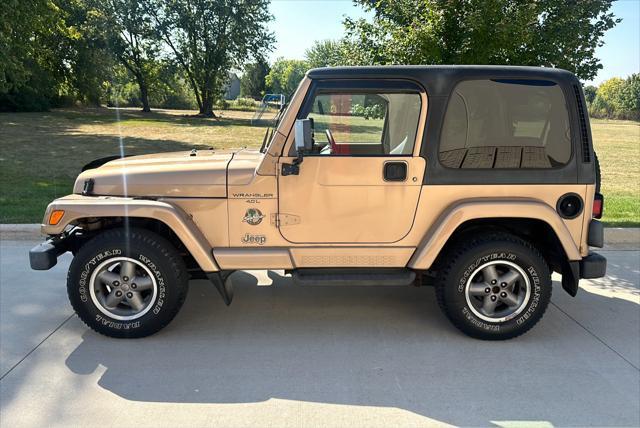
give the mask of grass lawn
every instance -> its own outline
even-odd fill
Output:
[[[121,109],[119,119],[115,109],[59,109],[46,113],[0,113],[0,223],[37,223],[41,221],[45,207],[52,199],[70,193],[75,178],[83,165],[96,158],[120,153],[120,142],[126,155],[202,148],[259,147],[265,131],[263,127],[251,126],[250,120],[254,113],[239,111],[223,111],[219,120],[192,117],[192,111],[157,111],[146,115],[135,109]],[[624,226],[640,226],[640,124],[636,122],[592,120],[593,135],[603,172],[603,192],[605,196],[605,220],[609,225]],[[362,124],[361,134],[370,134],[369,129],[374,123],[370,121]]]
[[[631,121],[591,119],[591,126],[595,149],[600,162],[602,174],[602,192],[605,198],[605,210],[603,219],[609,226],[632,227],[640,227],[640,123]]]
[[[141,113],[138,109],[121,109],[119,113],[115,109],[98,108],[94,109],[58,109],[45,113],[0,113],[0,223],[40,223],[47,204],[53,199],[70,193],[74,181],[82,166],[94,159],[120,153],[120,142],[125,154],[136,154],[188,150],[200,148],[260,147],[265,131],[264,127],[251,126],[250,120],[254,113],[239,111],[223,111],[220,120],[194,117],[194,111],[158,111],[148,114]]]

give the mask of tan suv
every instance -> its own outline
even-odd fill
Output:
[[[53,201],[46,210],[42,231],[50,238],[29,252],[32,269],[51,269],[60,254],[70,250],[75,256],[68,272],[68,295],[79,317],[93,330],[114,337],[141,337],[155,333],[171,321],[186,298],[189,278],[209,278],[229,305],[232,299],[232,272],[245,269],[284,269],[298,285],[434,286],[439,304],[452,323],[466,334],[480,339],[507,339],[522,334],[540,320],[551,299],[551,272],[562,273],[562,286],[571,296],[577,293],[579,279],[604,276],[607,260],[588,249],[603,245],[603,228],[599,221],[604,201],[598,192],[599,174],[580,82],[569,72],[555,69],[484,66],[397,66],[309,70],[287,108],[281,110],[273,131],[267,131],[261,150],[193,151],[96,160],[85,167],[77,179],[73,194]]]

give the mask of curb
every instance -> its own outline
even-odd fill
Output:
[[[631,249],[635,249],[640,248],[640,228],[623,228],[618,227],[614,228],[604,228],[604,235],[605,249],[609,246],[614,246],[618,248]]]
[[[42,240],[43,238],[40,231],[41,224],[0,224],[0,240]]]
[[[610,246],[625,248],[640,248],[640,228],[604,228],[605,249]],[[43,236],[40,233],[40,224],[0,224],[0,239],[5,240],[42,240]]]

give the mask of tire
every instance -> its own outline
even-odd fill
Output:
[[[468,240],[459,244],[444,257],[436,283],[436,294],[439,305],[451,322],[461,331],[471,337],[486,340],[505,340],[521,335],[533,327],[542,317],[551,299],[551,276],[549,268],[541,254],[529,243],[517,237],[507,234],[491,234]],[[495,304],[492,314],[490,309]]]
[[[140,338],[156,333],[171,322],[183,304],[188,290],[188,277],[184,262],[170,242],[155,233],[143,229],[131,228],[127,231],[120,229],[108,230],[93,238],[80,248],[70,266],[67,279],[67,290],[70,302],[80,319],[94,331],[107,336],[117,338]]]

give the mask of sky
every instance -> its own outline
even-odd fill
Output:
[[[271,62],[280,57],[291,59],[303,59],[305,50],[311,46],[315,40],[338,39],[342,37],[344,30],[342,23],[345,17],[368,17],[360,7],[354,6],[351,0],[272,0],[270,9],[275,18],[271,25],[277,40],[274,51],[270,55]],[[603,66],[592,83],[598,84],[612,77],[626,77],[631,74],[640,72],[640,0],[617,0],[610,10],[623,21],[604,35],[605,44],[596,50],[596,56],[600,59]]]

